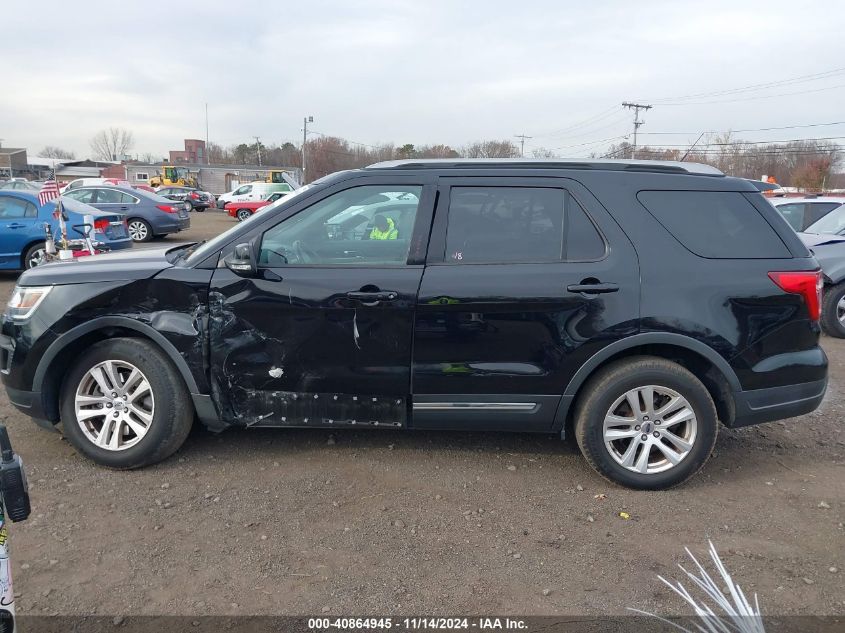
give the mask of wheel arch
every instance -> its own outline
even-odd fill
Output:
[[[153,343],[170,359],[183,379],[190,393],[195,395],[200,393],[196,380],[184,358],[167,338],[148,325],[126,317],[110,316],[95,319],[66,332],[54,341],[43,354],[33,377],[33,390],[42,394],[45,416],[55,424],[59,419],[59,398],[63,379],[67,368],[77,354],[94,343],[117,337],[143,338]]]
[[[578,398],[582,395],[584,386],[592,375],[610,363],[633,356],[653,356],[677,362],[693,373],[704,384],[714,401],[720,420],[729,426],[735,416],[735,407],[732,392],[743,390],[738,377],[725,359],[705,343],[680,334],[668,333],[642,333],[610,344],[589,358],[575,374],[565,389],[555,420],[555,427],[560,429],[562,433],[571,428]]]

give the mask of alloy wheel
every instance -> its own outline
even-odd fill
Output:
[[[242,209],[237,212],[237,216],[240,221],[244,221],[248,219],[251,215],[251,214],[248,210]]]
[[[152,423],[155,409],[154,396],[146,376],[133,364],[120,360],[107,360],[96,365],[86,372],[80,382],[75,395],[75,409],[76,421],[87,439],[97,447],[111,451],[120,451],[132,447],[145,437]]]
[[[129,223],[128,225],[128,229],[130,236],[133,241],[144,241],[148,235],[148,229],[145,223],[137,220]]]
[[[40,248],[30,253],[26,263],[28,270],[42,264],[46,262],[46,249]]]
[[[652,474],[663,472],[676,466],[690,453],[696,440],[698,424],[695,412],[689,402],[677,392],[667,387],[655,385],[646,385],[629,390],[614,401],[605,415],[603,433],[605,446],[611,456],[618,464],[635,473]]]
[[[845,295],[838,302],[836,308],[836,315],[839,322],[843,325],[845,325]]]

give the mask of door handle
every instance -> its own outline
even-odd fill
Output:
[[[597,282],[595,283],[590,283],[572,284],[567,286],[567,291],[574,293],[589,294],[603,294],[615,292],[619,290],[618,284],[612,283],[603,283]]]
[[[28,225],[20,223],[15,222],[8,224],[5,226],[12,229],[25,228]]]
[[[374,304],[383,301],[391,301],[397,299],[397,293],[393,291],[373,291],[371,292],[363,291],[346,292],[346,296],[351,299],[360,301],[366,304]]]
[[[126,206],[122,206],[121,205],[120,210],[124,211],[128,210],[128,207]]]

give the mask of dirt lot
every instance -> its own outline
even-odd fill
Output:
[[[824,339],[831,362],[831,384],[822,409],[803,418],[736,431],[722,430],[714,455],[702,474],[681,489],[658,493],[634,492],[611,486],[588,470],[573,444],[545,436],[378,431],[352,432],[257,430],[212,435],[198,429],[176,456],[158,466],[135,472],[110,472],[80,458],[59,434],[40,430],[0,396],[0,421],[5,415],[16,450],[26,459],[34,508],[31,520],[10,528],[17,606],[25,614],[456,614],[460,613],[575,614],[624,613],[629,606],[665,613],[683,613],[680,602],[655,579],[657,574],[679,575],[674,564],[683,560],[685,546],[704,556],[708,538],[714,541],[735,578],[748,593],[757,592],[768,614],[845,614],[845,436],[842,431],[845,341]],[[193,216],[194,228],[181,238],[208,238],[234,222],[214,211]],[[17,276],[0,275],[0,299],[6,300]]]

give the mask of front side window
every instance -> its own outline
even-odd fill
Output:
[[[252,190],[252,185],[246,185],[242,186],[234,192],[234,195],[244,195],[250,193]]]
[[[272,267],[289,264],[342,266],[351,265],[401,265],[407,262],[409,250],[422,188],[416,185],[369,185],[348,189],[329,196],[282,222],[265,233],[261,242],[259,265]]]
[[[600,259],[605,253],[604,241],[584,210],[567,190],[556,188],[528,187],[452,187],[450,191],[449,212],[446,242],[446,260],[455,263],[534,263]]]

